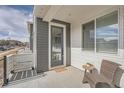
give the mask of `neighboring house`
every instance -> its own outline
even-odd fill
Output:
[[[111,60],[115,62],[122,63],[120,64],[124,65],[124,6],[100,5],[74,5],[76,6],[70,5],[41,5],[37,6],[38,5],[34,6],[34,16],[33,27],[33,31],[30,31],[31,38],[30,39],[31,49],[33,48],[35,67],[37,68],[37,72],[47,71],[54,68],[64,66],[69,66],[71,65],[79,69],[82,69],[82,64],[89,62],[93,64],[99,69],[100,69],[101,61],[102,59],[106,59]]]
[[[28,22],[28,30],[30,34],[30,41],[29,39],[30,43],[29,41],[30,45],[29,47],[31,48],[29,49],[33,51],[33,23],[32,22]]]

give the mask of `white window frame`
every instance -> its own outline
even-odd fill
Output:
[[[120,26],[122,26],[120,23],[120,16],[121,18],[120,13],[120,7],[114,7],[112,8],[107,10],[94,17],[90,18],[83,23],[82,22],[82,27],[84,23],[85,24],[89,22],[94,20],[94,27],[95,25],[94,30],[95,36],[94,37],[95,41],[94,39],[94,48],[93,52],[96,54],[101,54],[105,55],[103,54],[111,55],[115,55],[120,56],[120,50],[119,52],[120,43],[119,39],[120,35]],[[101,17],[111,13],[115,11],[119,12],[118,13],[118,40],[117,38],[118,42],[118,48],[117,46],[118,50],[117,48],[117,53],[113,53],[113,54],[109,52],[101,53],[102,52],[97,52],[96,49],[96,19],[100,18]],[[87,51],[89,50],[85,50],[83,51]],[[83,29],[82,30],[83,32]],[[82,41],[82,43],[83,43],[83,42]],[[91,52],[92,52],[92,51],[91,50]]]
[[[66,65],[66,26],[61,24],[50,22],[49,23],[49,34],[48,38],[49,42],[49,52],[48,50],[49,58],[49,70],[61,67],[65,67]],[[63,29],[63,43],[64,53],[63,56],[64,54],[63,61],[63,65],[58,66],[54,67],[51,67],[51,26],[56,26],[64,28]]]
[[[84,42],[84,39],[83,41],[84,37],[83,33],[84,35],[83,26],[84,25],[93,21],[94,23],[94,39],[95,39],[95,25],[95,20],[91,20],[83,24],[82,25],[82,36],[83,34],[82,38],[82,42]],[[94,46],[94,49],[92,50],[86,50],[82,45],[83,50],[86,51],[94,51],[95,49],[95,45]],[[94,43],[95,44],[95,41],[96,40],[94,40]],[[81,44],[84,45],[84,44],[85,43]]]

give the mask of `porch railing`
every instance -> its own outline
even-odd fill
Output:
[[[22,48],[16,48],[18,49],[14,49],[9,51],[5,51],[4,53],[0,53],[0,87],[3,85],[7,84],[9,78],[10,79],[12,75],[13,70],[14,72],[18,71],[17,72],[21,70],[21,71],[27,69],[31,69],[33,66],[33,53],[26,49],[26,50]],[[22,52],[18,53],[20,49],[20,51],[25,50]]]
[[[7,60],[6,58],[7,62],[7,65],[6,63],[7,67],[7,72],[6,70],[7,75],[7,79],[10,79],[12,75],[11,71],[12,72],[16,72],[23,71],[27,70],[32,69],[33,65],[34,65],[33,62],[33,53],[31,52],[25,52],[25,49],[24,51],[20,53],[7,55]]]
[[[6,71],[6,56],[2,57],[0,57],[0,87],[1,87],[6,84],[7,84]]]
[[[33,54],[31,53],[25,53],[27,54],[23,53],[25,54],[18,54],[13,56],[12,55],[13,59],[14,64],[13,62],[14,66],[13,64],[14,68],[13,66],[15,73],[17,71],[21,71],[29,69],[33,67]]]

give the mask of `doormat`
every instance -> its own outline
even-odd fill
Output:
[[[66,70],[68,70],[64,67],[59,68],[54,69],[58,74],[58,72],[62,72]]]

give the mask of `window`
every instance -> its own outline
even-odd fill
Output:
[[[83,40],[83,49],[86,50],[95,50],[96,47],[96,52],[102,52],[117,53],[118,45],[118,11],[115,11],[111,13],[101,17],[97,18],[96,21],[91,21],[85,24],[84,23],[82,27],[83,29],[83,34],[82,32],[83,36],[82,34]],[[96,30],[95,28],[96,26]],[[94,25],[95,24],[97,25]]]
[[[86,50],[92,50],[90,51],[94,50],[94,21],[90,21],[92,22],[89,22],[83,25],[83,49]]]
[[[99,52],[105,52],[116,53],[118,48],[118,12],[116,11],[114,12],[113,12],[97,19],[96,20],[96,51]]]

